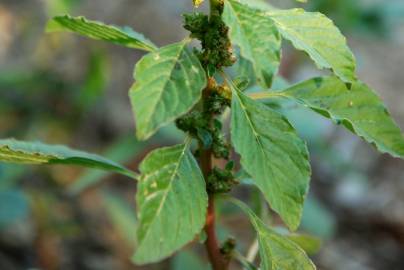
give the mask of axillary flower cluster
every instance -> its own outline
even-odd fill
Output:
[[[227,161],[225,168],[214,167],[207,179],[207,190],[211,193],[222,193],[229,192],[233,186],[237,183],[232,172],[234,162],[229,160],[231,147],[224,135],[222,131],[222,122],[220,118],[226,108],[231,107],[231,89],[225,84],[219,85],[211,75],[219,71],[224,67],[232,66],[236,60],[228,34],[229,29],[222,20],[221,15],[223,8],[223,3],[221,3],[210,16],[202,13],[196,12],[184,15],[184,28],[191,32],[191,37],[201,41],[201,49],[194,48],[194,52],[200,60],[209,78],[209,82],[203,93],[203,98],[199,104],[190,112],[176,121],[177,127],[197,139],[201,147],[196,151],[195,156],[199,157],[201,149],[210,150],[213,156],[217,159],[223,159]]]

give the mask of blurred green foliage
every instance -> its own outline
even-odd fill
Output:
[[[344,32],[348,31],[357,34],[364,33],[376,35],[387,36],[390,34],[395,22],[403,19],[402,15],[404,11],[404,3],[397,1],[382,1],[370,3],[362,0],[352,1],[354,0],[312,0],[303,6],[309,10],[321,12],[332,18],[341,29]]]

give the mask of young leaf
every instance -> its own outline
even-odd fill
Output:
[[[12,139],[4,139],[0,141],[0,162],[30,164],[57,164],[76,165],[116,172],[134,178],[135,174],[124,167],[114,162],[97,155],[86,153],[81,151],[73,150],[67,147],[58,145],[47,145],[37,142],[25,142]]]
[[[237,77],[242,77],[247,78],[249,82],[248,83],[247,87],[237,87],[240,91],[244,91],[245,90],[249,87],[255,85],[256,85],[256,77],[253,66],[251,62],[245,58],[241,56],[239,48],[238,47],[235,51],[235,56],[236,54],[237,59],[236,63],[231,67],[231,73],[235,75],[233,80],[234,80],[235,85],[238,86],[237,82],[236,84]]]
[[[120,45],[127,46],[125,47],[140,49],[148,51],[153,51],[157,49],[156,45],[142,35],[134,31],[128,27],[119,27],[105,24],[101,22],[88,20],[83,17],[72,17],[68,15],[57,16],[49,21],[46,27],[46,32],[57,32],[66,31],[76,33],[94,39],[108,41]]]
[[[304,81],[280,93],[295,99],[317,112],[342,124],[354,133],[358,135],[370,143],[375,145],[379,151],[390,154],[395,157],[404,158],[404,138],[399,128],[391,117],[389,113],[379,97],[366,85],[360,82],[354,83],[350,89],[341,81],[335,77],[322,77]]]
[[[232,107],[231,130],[232,141],[236,150],[241,156],[241,163],[244,169],[252,176],[253,180],[263,193],[266,199],[274,210],[279,214],[288,226],[293,230],[297,229],[300,222],[304,200],[308,190],[311,172],[310,167],[307,148],[304,142],[299,138],[294,129],[290,124],[285,117],[263,104],[253,100],[237,90],[233,89]]]
[[[241,55],[252,62],[258,83],[264,87],[271,87],[273,77],[277,70],[279,65],[280,59],[281,40],[280,35],[272,20],[262,11],[252,8],[235,0],[229,0],[225,2],[223,14],[223,21],[230,27],[230,38],[234,44],[240,46]]]
[[[251,222],[256,231],[258,236],[259,248],[261,260],[261,270],[316,270],[315,266],[302,249],[296,244],[283,235],[279,234],[264,224],[254,213],[251,209],[242,202],[234,199],[230,200],[237,205],[248,214]]]
[[[167,124],[190,110],[197,102],[200,99],[203,88],[206,86],[207,82],[204,70],[195,54],[190,51],[186,48],[188,41],[179,42],[162,48],[145,56],[137,63],[134,76],[137,81],[130,90],[130,97],[133,109],[136,117],[137,137],[143,141],[153,135],[157,129]]]
[[[345,38],[331,20],[322,14],[315,12],[306,12],[301,9],[293,9],[289,10],[272,10],[265,12],[274,22],[276,26],[284,38],[290,40],[295,47],[306,52],[320,68],[331,68],[335,74],[345,82],[353,83],[356,79],[355,70],[356,66],[354,57],[347,45]]]
[[[205,181],[197,163],[189,149],[189,143],[158,149],[150,153],[140,165],[141,176],[136,197],[137,202],[139,223],[137,232],[138,246],[134,259],[136,263],[143,264],[157,261],[167,257],[193,239],[198,232],[202,229],[205,222],[207,203],[207,194],[205,190]]]

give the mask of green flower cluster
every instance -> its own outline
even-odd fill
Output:
[[[236,59],[233,52],[230,40],[228,36],[229,29],[222,20],[220,14],[219,16],[215,15],[209,16],[205,14],[196,12],[184,15],[184,28],[191,32],[191,37],[195,38],[201,41],[202,51],[195,50],[202,64],[207,71],[209,76],[213,75],[215,72],[223,67],[231,66],[235,63]]]
[[[211,173],[208,177],[206,182],[207,184],[207,188],[208,192],[212,194],[221,193],[226,193],[230,191],[234,185],[237,185],[238,183],[235,179],[235,178],[232,172],[234,164],[233,161],[228,162],[228,163],[224,169],[221,169],[217,167],[214,167]]]
[[[205,149],[211,149],[213,154],[216,158],[229,159],[230,145],[226,140],[222,132],[222,124],[216,117],[222,114],[226,107],[230,107],[230,99],[226,96],[226,92],[224,91],[222,86],[216,86],[213,92],[211,90],[203,101],[203,110],[194,110],[180,118],[176,120],[177,127],[185,132],[198,139]]]

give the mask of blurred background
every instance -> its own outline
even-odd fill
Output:
[[[141,52],[83,38],[70,34],[43,34],[46,21],[53,16],[66,13],[118,25],[127,25],[144,34],[160,46],[182,39],[187,34],[182,28],[181,14],[192,10],[192,0],[0,0],[0,136],[62,144],[105,155],[134,169],[147,152],[154,148],[178,142],[183,136],[171,126],[165,128],[148,142],[136,142],[134,135],[134,123],[127,92],[133,82],[132,75],[134,64],[142,56]],[[134,266],[130,259],[135,247],[135,235],[136,219],[134,198],[136,183],[127,178],[97,171],[66,167],[28,167],[0,164],[0,270],[39,269],[81,269],[85,270],[122,269],[208,269],[204,250],[200,247],[187,247],[172,258],[159,264],[143,267]],[[320,270],[404,270],[404,161],[378,154],[373,148],[343,129],[301,107],[290,105],[285,112],[308,143],[311,154],[313,173],[310,195],[306,203],[301,231],[314,235],[322,239],[322,250],[312,257]],[[375,89],[385,102],[399,126],[404,127],[404,0],[309,0],[306,5],[284,0],[270,2],[279,7],[303,7],[308,10],[319,10],[332,18],[346,36],[357,58],[359,77]],[[290,84],[320,74],[305,55],[294,50],[285,41],[280,73]],[[229,235],[237,235],[239,249],[244,253],[255,239],[248,222],[240,213],[222,206],[219,232],[223,240]],[[245,182],[234,191],[258,207],[257,192]],[[241,269],[236,263],[231,269]]]

